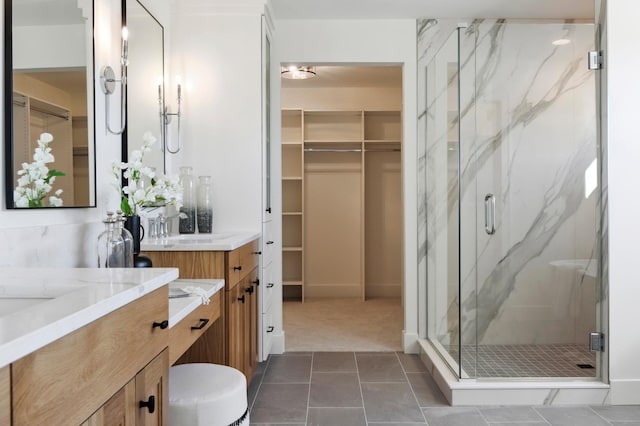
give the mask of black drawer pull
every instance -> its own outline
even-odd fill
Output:
[[[242,270],[242,266],[234,266],[233,269],[234,270],[238,271]]]
[[[265,210],[267,213],[271,213],[272,212],[272,208],[270,207],[269,207]]]
[[[267,241],[266,244],[269,245],[274,244],[274,241]]]
[[[168,320],[164,320],[160,322],[153,322],[152,327],[153,328],[159,327],[159,328],[164,330],[164,329],[168,328],[169,324]]]
[[[268,283],[266,287],[268,288],[272,288],[274,287],[274,283]]]
[[[261,285],[260,284],[260,281],[257,277],[257,279],[251,282],[251,283],[256,285],[257,286]]]
[[[270,333],[274,331],[274,326],[268,326],[266,332],[269,333]]]
[[[244,305],[245,301],[245,297],[243,294],[242,296],[237,298],[237,300],[242,302]]]
[[[149,413],[154,413],[155,411],[155,396],[151,395],[148,400],[149,401],[140,401],[139,406],[141,408],[147,407]]]
[[[245,292],[249,294],[251,294],[255,291],[254,290],[253,286],[245,288]]]
[[[209,320],[208,318],[201,318],[199,319],[200,323],[198,326],[193,326],[192,325],[191,330],[200,330],[202,329],[208,324]]]
[[[260,255],[263,253],[260,251],[256,251],[258,252],[254,252],[252,253],[256,255]]]

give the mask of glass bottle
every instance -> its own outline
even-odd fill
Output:
[[[183,189],[183,197],[182,201],[183,205],[180,209],[180,213],[179,224],[179,233],[184,234],[191,234],[195,232],[196,226],[196,199],[194,178],[192,175],[192,167],[180,167],[180,179]]]
[[[117,226],[120,232],[123,239],[124,245],[123,253],[124,259],[124,267],[134,267],[134,244],[133,237],[130,231],[124,227],[126,219],[123,215],[123,211],[117,210]]]
[[[199,181],[197,191],[197,217],[198,233],[212,233],[212,224],[213,208],[211,190],[211,176],[199,176]]]
[[[119,267],[124,267],[125,262],[124,249],[124,241],[118,227],[117,222],[118,220],[113,216],[113,212],[107,212],[107,217],[103,222],[105,225],[105,230],[98,236],[98,267],[104,267],[108,268]]]

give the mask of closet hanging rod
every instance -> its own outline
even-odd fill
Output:
[[[304,151],[307,152],[362,152],[362,149],[358,148],[350,149],[344,149],[332,148],[334,149],[326,148],[305,148]]]
[[[64,115],[53,112],[33,105],[29,105],[30,109],[41,113],[49,115],[66,120],[70,120],[68,114]],[[28,103],[20,101],[14,99],[12,104],[22,107],[26,107]]]

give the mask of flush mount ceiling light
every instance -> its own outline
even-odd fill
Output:
[[[293,65],[285,67],[281,67],[281,77],[289,79],[306,79],[314,77],[316,73],[315,67],[311,66],[298,66]]]

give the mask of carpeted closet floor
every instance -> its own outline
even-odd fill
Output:
[[[337,352],[346,351],[368,351],[373,352],[402,350],[403,311],[400,299],[375,298],[365,301],[354,299],[306,299],[304,303],[297,301],[284,301],[283,306],[283,316],[285,336],[285,352],[311,351]]]

